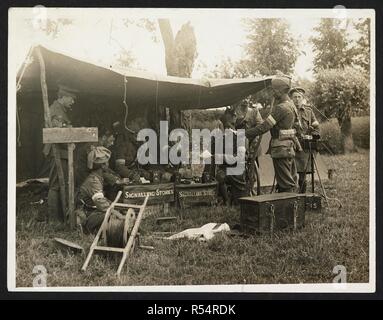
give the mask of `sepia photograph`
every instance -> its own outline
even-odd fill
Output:
[[[78,8],[14,7],[8,10],[8,291],[240,292],[375,292],[375,11],[371,9],[349,9],[341,5],[326,9]]]

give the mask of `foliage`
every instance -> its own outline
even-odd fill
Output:
[[[122,67],[130,67],[136,60],[131,52],[121,48],[121,50],[118,55],[117,59],[117,63]]]
[[[207,77],[212,78],[224,78],[228,79],[237,78],[244,78],[248,76],[249,76],[250,72],[246,63],[244,60],[237,61],[233,61],[230,57],[228,57],[224,59],[217,65],[215,67],[212,71],[206,74]]]
[[[36,28],[41,31],[45,33],[46,35],[52,39],[57,39],[58,35],[62,32],[63,28],[69,25],[72,25],[74,20],[73,19],[65,18],[60,18],[54,19],[48,18],[43,15],[40,19],[35,18],[28,21],[31,27]]]
[[[336,119],[329,119],[331,120],[320,123],[320,128],[321,140],[323,141],[323,145],[321,145],[320,153],[338,154],[342,154],[342,144],[341,133],[339,125]]]
[[[313,104],[329,118],[334,117],[338,120],[342,133],[344,151],[352,151],[354,147],[352,139],[351,122],[351,117],[354,112],[360,110],[369,110],[369,81],[366,72],[357,71],[351,67],[346,67],[343,69],[328,69],[318,71],[310,93]]]
[[[370,118],[369,116],[365,116],[363,117],[358,117],[352,118],[352,129],[353,139],[356,146],[362,148],[368,149],[370,146]]]
[[[245,45],[246,59],[241,63],[245,64],[250,75],[273,75],[279,72],[286,74],[291,74],[298,56],[298,43],[289,31],[289,24],[283,19],[258,18],[256,19],[244,19],[245,26],[248,32],[247,39],[250,41]]]
[[[321,139],[322,139],[327,148],[323,147],[321,152],[338,154],[342,153],[343,148],[342,145],[342,137],[339,125],[336,119],[330,119],[330,121],[321,122],[320,127]],[[369,149],[370,133],[370,119],[368,115],[363,117],[355,117],[351,119],[352,125],[352,134],[354,142],[356,147],[364,149]]]
[[[356,30],[360,33],[360,38],[358,39],[354,48],[354,55],[353,60],[354,64],[361,66],[364,70],[369,71],[370,67],[370,22],[371,22],[369,18],[365,19],[362,19],[358,22],[357,22],[355,26]]]
[[[123,22],[125,26],[125,27],[129,28],[131,26],[135,26],[142,29],[147,31],[150,35],[153,42],[158,43],[159,39],[157,33],[157,24],[155,20],[148,19],[146,18],[134,19],[130,18],[126,18]]]
[[[178,67],[178,75],[185,77],[190,77],[194,67],[194,63],[197,57],[197,45],[194,30],[189,21],[181,26],[181,29],[178,31],[174,40],[175,46],[175,56],[177,57]]]
[[[311,88],[310,93],[310,98],[316,107],[325,113],[328,118],[335,117],[341,122],[343,117],[351,116],[351,111],[360,109],[364,110],[369,108],[369,81],[367,75],[362,72],[357,72],[353,67],[347,67],[343,69],[331,69],[319,71]]]
[[[322,18],[318,26],[313,29],[319,34],[315,37],[311,37],[310,40],[313,45],[314,55],[315,53],[314,62],[314,71],[317,72],[322,69],[333,68],[342,68],[352,63],[353,51],[350,46],[350,41],[347,36],[346,29],[344,26],[344,21],[340,19],[328,18]]]
[[[230,58],[224,59],[208,76],[210,77],[235,78],[258,77],[279,74],[292,74],[299,51],[299,43],[291,34],[289,30],[289,24],[283,19],[258,19],[252,19],[248,18],[243,20],[247,33],[247,37],[248,41],[244,47],[246,55],[243,59],[234,62]],[[263,90],[250,97],[252,103],[260,103],[265,107],[270,103],[271,97],[268,90]]]

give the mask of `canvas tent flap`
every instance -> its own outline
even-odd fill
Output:
[[[20,83],[21,87],[20,93],[41,91],[40,84],[40,73],[36,50],[40,50],[46,66],[46,74],[48,90],[56,90],[58,83],[69,84],[79,90],[81,94],[93,95],[98,94],[123,98],[125,89],[124,84],[126,78],[126,94],[127,102],[135,106],[140,104],[151,105],[159,105],[176,109],[197,109],[216,108],[230,105],[250,95],[258,92],[266,87],[270,81],[272,77],[264,78],[231,79],[193,79],[177,77],[156,75],[151,73],[129,69],[116,68],[112,66],[103,67],[73,58],[47,49],[39,45],[32,50],[32,62],[27,68]]]

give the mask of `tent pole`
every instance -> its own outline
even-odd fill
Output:
[[[40,70],[40,80],[41,84],[43,105],[44,109],[44,113],[45,127],[48,128],[52,127],[51,122],[48,97],[48,93],[46,81],[46,76],[45,63],[39,47],[35,48],[39,62]],[[64,218],[64,222],[66,222],[66,196],[64,175],[58,148],[56,144],[52,144],[52,148],[56,166],[58,174],[59,185],[60,189],[61,202]]]

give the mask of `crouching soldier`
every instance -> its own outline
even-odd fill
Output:
[[[104,196],[104,188],[105,182],[103,172],[108,169],[108,162],[112,153],[104,147],[98,146],[88,153],[88,161],[91,172],[82,184],[77,197],[77,216],[80,224],[85,232],[96,233],[104,220],[105,214],[111,203],[111,201]],[[115,210],[114,213],[119,218],[124,219],[124,216]]]

